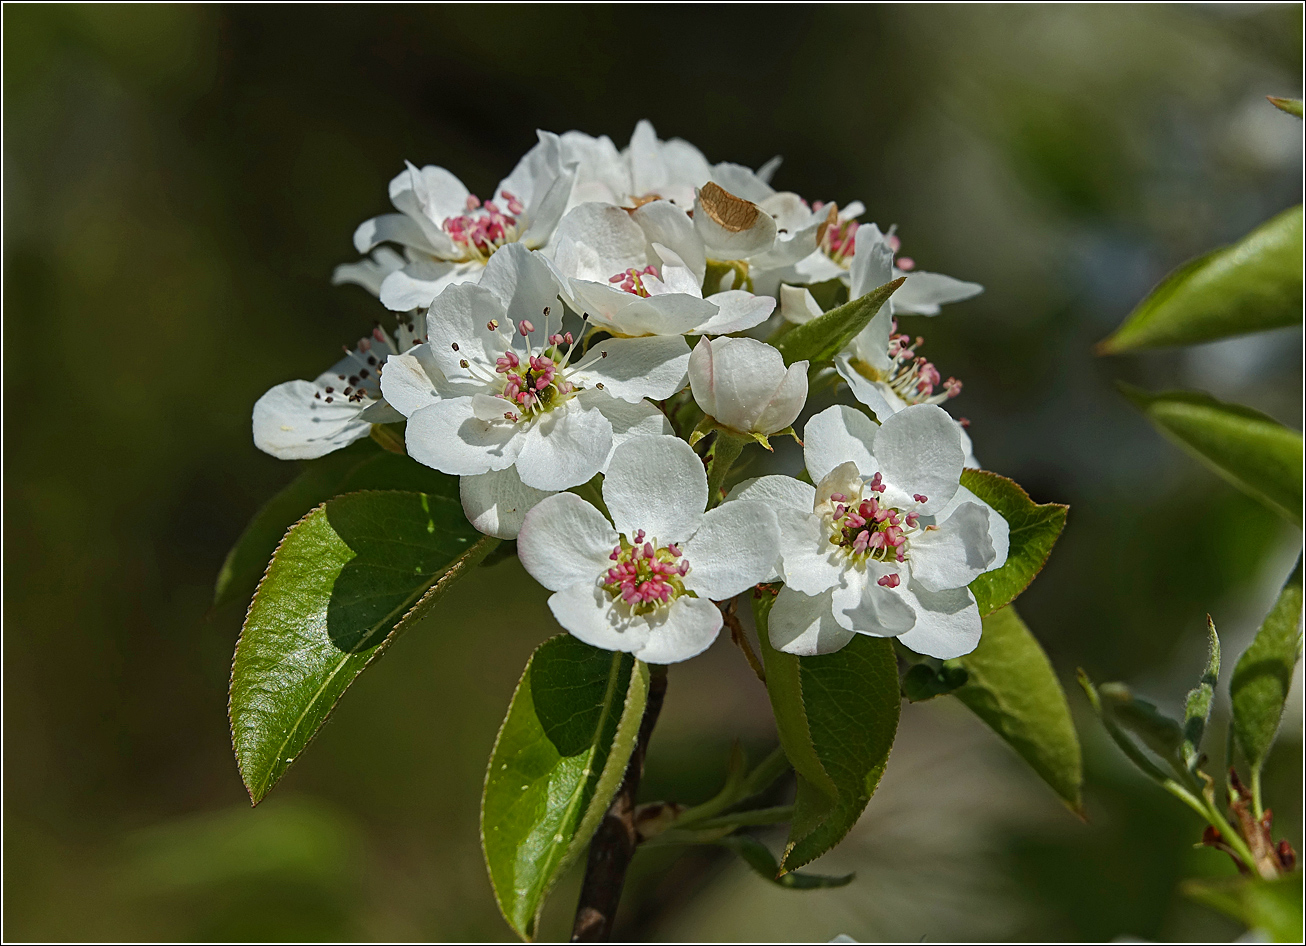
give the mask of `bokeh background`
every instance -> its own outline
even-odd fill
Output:
[[[1067,684],[1086,748],[1088,824],[1076,821],[997,739],[949,700],[908,707],[884,784],[849,842],[818,867],[860,874],[844,889],[801,894],[768,886],[721,853],[638,858],[617,934],[634,939],[1111,939],[1232,939],[1238,928],[1177,894],[1181,877],[1230,872],[1221,854],[1192,848],[1200,822],[1130,770],[1104,741],[1071,680],[1077,665],[1164,702],[1178,700],[1200,668],[1207,611],[1236,656],[1291,568],[1301,536],[1164,443],[1113,391],[1117,377],[1154,389],[1185,385],[1251,404],[1300,428],[1301,331],[1286,331],[1176,352],[1101,361],[1089,351],[1174,264],[1245,232],[1301,198],[1302,126],[1263,100],[1301,92],[1301,7],[1225,6],[388,7],[8,6],[4,8],[4,936],[9,939],[504,939],[477,847],[478,792],[494,734],[526,656],[554,628],[539,588],[512,562],[481,570],[358,682],[313,746],[263,806],[250,811],[230,754],[225,710],[228,669],[241,609],[208,614],[212,583],[225,552],[256,508],[297,471],[253,449],[250,406],[274,382],[313,375],[385,313],[361,289],[328,285],[332,265],[353,259],[352,228],[387,207],[385,184],[406,160],[444,165],[485,194],[545,127],[627,138],[638,118],[699,145],[710,158],[755,165],[783,153],[777,184],[813,198],[865,201],[869,219],[895,224],[918,265],[985,283],[984,295],[905,328],[927,335],[926,353],[967,385],[959,401],[985,465],[1021,481],[1038,500],[1071,503],[1068,531],[1021,607]],[[764,692],[726,641],[672,672],[666,710],[651,750],[645,795],[694,802],[716,790],[732,738],[761,753],[775,740]],[[1301,697],[1294,698],[1267,792],[1286,834],[1300,850]],[[564,881],[546,916],[545,937],[566,932],[578,878]]]

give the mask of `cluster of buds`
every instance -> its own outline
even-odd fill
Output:
[[[518,218],[524,211],[524,206],[516,196],[505,190],[500,195],[506,206],[506,213],[493,201],[482,202],[474,195],[469,195],[466,204],[467,214],[447,218],[443,223],[443,228],[452,240],[465,248],[472,257],[486,260],[500,247],[517,239]]]
[[[854,556],[866,556],[878,561],[905,561],[906,545],[912,532],[918,528],[919,513],[913,512],[903,513],[896,508],[883,504],[874,496],[855,502],[843,493],[832,493],[830,499],[834,504],[831,543],[846,549]],[[874,493],[883,492],[884,486],[881,475],[877,472],[867,486]],[[882,577],[878,583],[887,587],[895,587],[900,581],[895,574]],[[919,502],[927,502],[926,498],[918,493],[914,498]]]
[[[944,381],[936,367],[924,357],[916,355],[916,350],[925,340],[919,336],[913,341],[909,335],[895,335],[890,336],[888,355],[892,365],[887,383],[906,404],[937,404],[958,395],[962,388],[962,382],[952,376]],[[936,395],[935,388],[941,385],[943,390]],[[897,331],[896,320],[893,324],[893,332]]]
[[[673,543],[663,548],[655,548],[652,542],[646,541],[644,529],[635,533],[633,544],[628,544],[624,538],[608,557],[616,563],[606,573],[605,588],[638,612],[650,610],[658,605],[669,603],[685,591],[681,580],[689,570],[689,564],[678,545]]]
[[[609,278],[609,283],[614,284],[619,289],[638,296],[646,298],[650,295],[643,283],[643,277],[648,276],[656,277],[658,273],[652,265],[647,265],[642,271],[632,267]]]

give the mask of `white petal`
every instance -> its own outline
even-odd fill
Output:
[[[557,176],[539,199],[528,204],[526,214],[529,222],[526,230],[519,239],[524,245],[533,249],[545,245],[550,239],[569,204],[578,171],[574,163],[561,168]]]
[[[439,376],[439,369],[432,356],[429,345],[422,344],[403,354],[391,355],[387,358],[381,378],[381,389],[388,403],[405,416],[411,416],[415,411],[440,399],[431,375]]]
[[[967,299],[979,294],[984,290],[982,285],[931,272],[915,271],[906,274],[906,281],[892,296],[895,312],[910,314],[937,315],[940,310],[940,305]]]
[[[916,615],[916,622],[910,631],[898,635],[902,644],[917,653],[941,659],[950,659],[970,653],[978,645],[982,631],[981,617],[973,597],[968,589],[961,588],[933,594],[914,582],[897,591],[905,591],[904,597],[911,602]]]
[[[663,545],[687,540],[698,529],[707,501],[707,478],[702,462],[686,442],[674,437],[646,437],[632,439],[613,451],[603,485],[603,497],[617,529],[630,537],[641,528]]]
[[[757,178],[763,182],[769,185],[775,173],[781,165],[783,158],[779,155],[774,156],[757,169],[756,174]]]
[[[527,572],[547,589],[558,591],[575,584],[596,584],[612,564],[610,554],[619,542],[617,534],[602,514],[591,504],[571,493],[559,493],[542,500],[526,513],[518,537],[518,556]]]
[[[836,467],[851,460],[862,474],[870,476],[878,469],[874,453],[878,430],[874,422],[859,410],[843,405],[835,405],[813,416],[806,424],[803,435],[805,465],[813,481],[818,482]]]
[[[414,412],[409,419],[405,435],[406,444],[409,455],[426,465],[452,475],[475,475],[508,467],[514,463],[523,441],[515,425],[507,422],[489,423],[475,418],[471,397],[459,397],[435,402]]]
[[[595,203],[587,203],[575,207],[562,218],[553,236],[553,260],[559,271],[567,277],[605,284],[609,278],[631,267],[645,265],[647,240],[643,231],[624,210],[610,205]]]
[[[526,514],[537,504],[552,493],[523,485],[514,467],[473,476],[465,476],[460,478],[460,494],[464,512],[471,524],[481,533],[504,539],[513,539],[517,537]]]
[[[988,570],[1002,567],[1006,562],[1009,552],[1009,524],[996,510],[967,488],[959,485],[957,492],[945,508],[934,515],[935,523],[941,523],[951,516],[953,511],[966,503],[972,503],[988,509],[988,535],[994,550],[994,559]]]
[[[886,384],[872,381],[863,376],[852,364],[849,358],[844,354],[839,354],[834,360],[835,371],[848,383],[851,392],[858,401],[869,408],[881,422],[908,405]]]
[[[477,280],[484,269],[480,262],[451,263],[434,261],[417,261],[408,263],[404,268],[388,274],[381,284],[379,295],[381,302],[391,311],[404,311],[427,307],[448,287]]]
[[[757,501],[766,503],[774,509],[792,509],[809,516],[814,507],[815,487],[790,476],[778,475],[768,475],[747,480],[734,487],[727,496],[727,502],[738,500]]]
[[[780,384],[772,394],[770,401],[755,423],[755,430],[768,436],[792,426],[803,409],[808,392],[808,362],[804,360],[790,365]]]
[[[775,243],[777,231],[775,220],[751,202],[725,191],[717,185],[709,185],[694,198],[694,224],[703,240],[709,257],[720,260],[732,260],[743,259],[769,250]],[[708,195],[708,201],[704,202],[704,190]]]
[[[578,583],[559,590],[548,599],[549,607],[559,624],[580,640],[592,646],[614,651],[637,652],[649,641],[650,625],[646,618],[631,616],[594,580],[588,583]]]
[[[996,559],[996,552],[989,534],[989,507],[966,502],[956,508],[948,518],[937,524],[937,528],[925,531],[911,540],[910,551],[913,580],[928,590],[937,592],[966,586],[979,575],[991,569]]]
[[[656,200],[642,205],[631,214],[631,218],[644,232],[648,243],[662,245],[672,250],[693,274],[700,287],[706,270],[706,255],[702,240],[695,229],[692,221],[684,210],[665,200]]]
[[[701,334],[727,334],[742,331],[755,326],[766,320],[774,310],[776,303],[772,297],[756,295],[742,290],[728,290],[708,296],[706,301],[716,306],[718,311],[695,331]]]
[[[539,417],[523,434],[521,448],[515,464],[524,484],[543,490],[562,490],[587,482],[599,472],[612,450],[612,430],[610,422],[599,411],[587,409],[580,403],[573,401]]]
[[[382,215],[365,221],[357,227],[353,237],[354,246],[359,253],[367,253],[382,242],[391,242],[424,250],[430,252],[433,248],[419,225],[410,216],[400,213]]]
[[[495,360],[506,350],[513,327],[507,324],[504,308],[497,296],[486,288],[473,285],[459,285],[452,287],[434,300],[427,315],[427,335],[431,356],[443,377],[452,383],[469,382],[489,389],[482,379],[494,370]],[[461,365],[464,360],[477,366],[476,374]],[[496,319],[500,324],[499,330],[492,330],[487,326]]]
[[[728,162],[722,162],[713,166],[711,179],[720,186],[732,194],[755,203],[760,203],[775,194],[775,190],[757,174],[745,166]]]
[[[684,580],[685,587],[702,597],[720,601],[731,598],[774,574],[779,540],[779,531],[775,512],[762,502],[726,502],[705,514],[697,531],[684,547],[684,553],[691,567]]]
[[[665,414],[650,402],[642,400],[634,403],[610,397],[597,390],[588,390],[578,395],[578,399],[588,408],[599,410],[609,420],[613,430],[613,451],[626,442],[637,437],[658,436],[671,436],[674,432]],[[608,463],[606,460],[602,472],[607,472]]]
[[[901,492],[899,497],[886,490],[885,498],[893,505],[906,505],[916,495],[925,495],[929,499],[917,507],[923,514],[930,514],[945,507],[956,493],[965,456],[961,444],[956,422],[937,405],[921,404],[910,406],[886,418],[876,435],[873,450],[879,469],[890,488]]]
[[[846,582],[832,591],[833,612],[836,622],[846,629],[877,637],[897,636],[912,628],[916,619],[912,606],[901,593],[904,586],[892,589],[879,585],[878,578],[903,571],[896,566],[869,561],[865,565],[865,571],[853,569],[845,573]]]
[[[829,542],[821,519],[811,513],[789,508],[780,508],[775,510],[780,530],[781,571],[787,585],[806,594],[819,594],[843,581],[844,567],[833,547]]]
[[[559,304],[560,288],[552,271],[542,256],[529,250],[522,243],[514,243],[503,247],[492,256],[477,284],[495,295],[506,317],[505,328],[509,333],[522,320],[529,320],[541,332],[536,338],[546,338],[544,308],[550,308],[552,317],[561,323],[562,310]]]
[[[705,651],[716,639],[722,626],[722,614],[712,602],[702,598],[682,597],[673,602],[662,621],[650,621],[650,633],[646,644],[634,652],[636,657],[646,663],[667,664],[685,661]]]
[[[796,324],[804,324],[822,315],[823,311],[808,289],[799,286],[781,285],[779,289],[779,303],[782,316],[786,321]]]
[[[567,379],[589,388],[601,383],[606,394],[632,402],[647,398],[663,400],[684,388],[690,356],[689,346],[682,336],[675,335],[632,338],[611,338],[596,342],[582,360],[587,363],[583,369],[567,371]]]
[[[389,190],[390,198],[397,208],[405,211],[410,205],[405,198],[405,194],[411,194],[422,209],[426,218],[438,224],[450,217],[465,213],[468,190],[454,174],[439,166],[427,165],[419,170],[411,164],[407,164],[407,172],[400,174],[390,181]]]
[[[713,341],[703,337],[696,345],[690,361],[690,381],[695,400],[703,411],[724,425],[743,432],[749,432],[785,375],[785,367],[780,352],[771,346],[750,338],[723,338]]]
[[[253,433],[255,445],[261,450],[281,459],[312,459],[342,448],[370,433],[371,424],[359,417],[367,402],[350,402],[345,398],[334,398],[330,404],[315,396],[321,393],[319,387],[311,382],[298,380],[277,385],[264,394],[256,403],[253,410]]]
[[[832,615],[832,591],[827,591],[815,596],[807,596],[787,586],[781,588],[768,618],[769,639],[774,649],[799,656],[810,656],[835,652],[852,640],[854,633],[839,626]]]
[[[888,354],[893,321],[887,307],[882,307],[842,354],[865,363],[881,380],[887,379],[894,366]]]
[[[388,247],[382,246],[372,252],[370,258],[365,257],[357,262],[337,265],[332,272],[332,286],[350,283],[363,287],[374,296],[379,296],[382,283],[386,276],[402,268],[406,262],[403,256]]]
[[[849,269],[850,279],[850,299],[860,298],[894,279],[892,263],[893,250],[875,224],[864,224],[856,231],[854,256]]]

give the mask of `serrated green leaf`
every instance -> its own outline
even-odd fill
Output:
[[[1302,645],[1302,610],[1303,606],[1302,563],[1301,558],[1251,644],[1235,665],[1230,685],[1233,715],[1232,726],[1235,740],[1251,766],[1255,780],[1273,745]]]
[[[775,346],[781,353],[787,366],[805,359],[813,369],[828,363],[860,333],[907,277],[900,277],[863,296],[841,305],[806,323],[793,328],[776,341]]]
[[[802,890],[835,888],[845,886],[855,878],[855,874],[835,876],[790,872],[781,874],[779,865],[771,851],[761,842],[747,835],[732,835],[714,842],[720,846],[732,850],[757,874],[768,881],[788,889]]]
[[[458,497],[458,479],[431,469],[408,457],[384,450],[370,438],[302,465],[302,472],[259,510],[227,555],[215,584],[213,607],[218,608],[238,600],[248,600],[286,530],[316,506],[340,494],[367,489],[396,489]]]
[[[984,619],[982,639],[974,652],[944,663],[945,670],[964,671],[968,681],[955,691],[954,695],[1011,746],[1075,813],[1082,815],[1082,759],[1080,745],[1065,694],[1044,651],[1015,610],[1009,605]]]
[[[497,902],[506,920],[521,937],[531,940],[549,888],[589,841],[621,781],[636,741],[648,694],[649,668],[628,654],[597,649],[567,634],[543,642],[531,657],[516,690],[492,752],[483,793],[481,819],[482,847]]]
[[[1274,943],[1301,943],[1303,936],[1303,880],[1300,871],[1270,880],[1251,877],[1241,877],[1216,880],[1189,880],[1181,886],[1185,895],[1241,922],[1251,930],[1264,931]]]
[[[1220,667],[1220,645],[1212,619],[1208,616],[1208,659],[1202,676],[1197,686],[1188,693],[1185,702],[1185,716],[1183,726],[1182,756],[1190,772],[1196,772],[1200,759],[1200,751],[1206,725],[1209,719]]]
[[[1024,591],[1042,569],[1065,524],[1069,507],[1061,504],[1035,504],[1020,486],[1008,478],[987,471],[964,469],[960,483],[995,509],[1007,521],[1010,531],[1010,545],[1007,561],[1002,567],[979,576],[969,586],[982,616],[991,614],[1008,604]]]
[[[1225,403],[1200,392],[1173,391],[1153,394],[1120,382],[1118,386],[1163,435],[1196,457],[1223,478],[1299,527],[1302,523],[1302,478],[1303,436],[1264,414],[1243,406]]]
[[[890,639],[857,635],[847,646],[832,654],[800,658],[776,651],[770,644],[767,623],[771,603],[769,594],[755,600],[755,613],[767,677],[767,685],[783,746],[799,777],[791,831],[781,866],[787,872],[807,864],[839,843],[857,821],[877,786],[896,735],[901,701],[896,661]]]
[[[1236,335],[1301,324],[1303,296],[1302,282],[1303,212],[1300,205],[1275,216],[1235,244],[1204,255],[1181,266],[1152,291],[1115,332],[1097,347],[1100,354],[1113,354],[1149,348],[1200,343]]]
[[[1274,105],[1281,110],[1299,118],[1303,118],[1303,101],[1299,99],[1271,96],[1267,96],[1267,99]]]
[[[456,496],[411,492],[364,491],[338,497],[314,509],[285,534],[253,599],[235,651],[229,705],[233,744],[242,776],[253,803],[261,800],[313,737],[347,687],[402,632],[424,616],[448,587],[496,547],[498,540],[482,536],[467,523]]]

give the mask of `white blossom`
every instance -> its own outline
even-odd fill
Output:
[[[698,406],[717,423],[737,432],[763,439],[791,427],[801,411],[808,392],[807,361],[800,361],[786,368],[779,350],[755,339],[723,337],[710,340],[705,337],[700,340],[691,354],[688,367],[691,390]]]
[[[788,477],[766,476],[735,488],[731,499],[764,501],[776,510],[781,532],[779,572],[785,583],[769,616],[770,640],[777,649],[801,655],[828,653],[842,648],[856,633],[897,638],[917,653],[945,659],[971,652],[981,637],[980,613],[967,586],[976,576],[1006,563],[1009,526],[999,514],[959,483],[964,454],[954,422],[936,405],[913,405],[889,417],[879,427],[853,407],[835,406],[813,417],[804,428],[804,457],[815,488]]]
[[[558,623],[582,641],[604,649],[629,652],[647,663],[674,663],[698,655],[717,638],[723,619],[713,601],[731,598],[769,576],[774,567],[774,549],[779,537],[775,513],[762,502],[727,502],[705,513],[709,489],[702,463],[685,441],[672,437],[643,437],[630,440],[614,451],[603,485],[603,498],[612,522],[591,504],[571,493],[560,493],[543,500],[527,514],[518,539],[518,553],[525,570],[553,593],[548,603]]]

